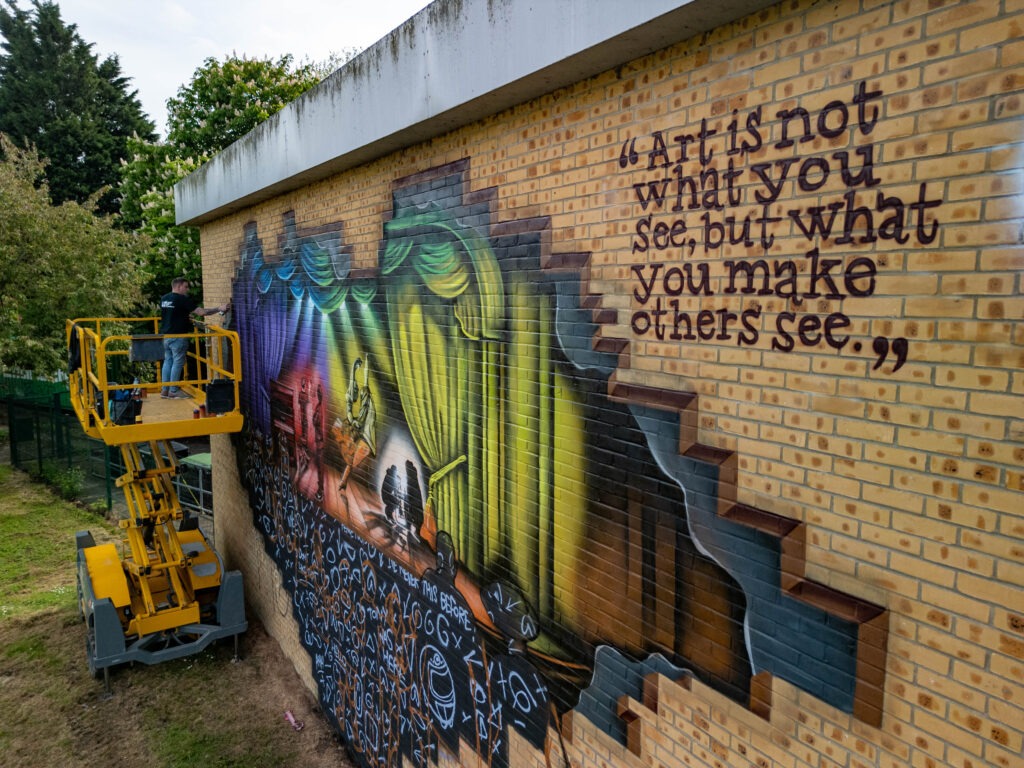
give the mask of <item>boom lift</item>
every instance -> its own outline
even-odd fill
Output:
[[[246,630],[242,576],[238,571],[225,572],[221,559],[198,526],[198,519],[184,515],[173,484],[178,464],[171,440],[240,431],[242,425],[238,394],[241,367],[237,333],[209,325],[182,336],[190,339],[189,357],[199,374],[178,383],[193,399],[165,399],[158,396],[164,337],[156,333],[159,318],[87,318],[68,321],[70,399],[85,433],[119,449],[125,473],[115,481],[124,493],[129,515],[119,523],[125,534],[121,544],[97,543],[88,530],[76,533],[79,613],[87,624],[87,662],[94,677],[102,671],[108,689],[110,667],[126,662],[152,664],[197,653],[219,638],[234,637],[236,654],[239,634]],[[118,383],[111,372],[148,361],[152,383]]]

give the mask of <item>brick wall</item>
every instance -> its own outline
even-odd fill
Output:
[[[565,711],[540,750],[510,729],[507,763],[598,765],[914,766],[1024,766],[1024,301],[1021,296],[1023,3],[1012,0],[955,3],[790,1],[443,136],[203,226],[204,294],[218,303],[231,295],[246,223],[254,222],[269,254],[285,235],[285,214],[293,211],[301,233],[343,224],[342,238],[354,272],[378,273],[385,223],[395,215],[397,191],[455,163],[469,195],[488,200],[490,229],[535,234],[544,269],[580,274],[580,294],[595,323],[594,349],[618,356],[605,393],[615,402],[669,414],[678,426],[678,454],[715,470],[710,517],[761,532],[777,557],[782,592],[854,625],[859,681],[852,707],[829,705],[780,671],[750,683],[749,700],[690,675],[647,674],[639,691],[617,702],[626,738],[612,738],[581,711]],[[279,570],[258,530],[227,438],[214,445],[218,540],[231,566],[244,569],[249,601],[313,688],[318,684]],[[657,605],[652,619],[628,602],[665,583],[657,576],[634,591],[603,591],[598,579],[573,582],[573,605],[605,600],[609,623],[648,622],[653,629],[634,644],[624,628],[616,645],[632,655],[659,649],[708,669],[720,655],[712,632],[699,649],[663,635]],[[589,644],[607,640],[585,615],[573,628]],[[712,554],[729,549],[715,520],[706,523]],[[781,630],[782,647],[800,647],[800,624]],[[686,498],[691,526],[702,495],[691,487]],[[458,760],[472,766],[482,759],[464,743]],[[627,572],[609,549],[608,573]],[[640,541],[626,524],[621,546]],[[676,555],[652,552],[654,567]]]

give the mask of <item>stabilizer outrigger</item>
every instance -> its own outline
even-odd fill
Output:
[[[179,468],[171,440],[239,431],[242,426],[237,387],[241,369],[237,334],[214,326],[181,337],[190,338],[190,357],[199,376],[178,382],[191,399],[163,399],[158,396],[164,337],[155,333],[157,318],[89,318],[67,322],[71,403],[85,433],[119,449],[125,473],[116,481],[124,493],[129,515],[119,523],[124,532],[123,542],[97,544],[88,530],[76,535],[79,610],[87,626],[87,662],[94,676],[102,672],[109,688],[109,668],[125,662],[156,663],[197,653],[220,638],[234,637],[237,654],[238,636],[247,629],[241,573],[225,570],[221,559],[198,526],[198,520],[183,513],[173,482]],[[110,376],[114,368],[148,361],[153,383],[119,383]]]

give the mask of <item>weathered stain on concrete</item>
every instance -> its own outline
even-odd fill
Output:
[[[627,5],[618,0],[574,0],[546,5],[526,0],[437,0],[175,186],[177,222],[195,225],[423,141],[580,80],[604,72],[674,42],[698,34],[772,4],[772,0],[651,0]]]

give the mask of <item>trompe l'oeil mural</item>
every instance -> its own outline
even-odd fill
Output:
[[[575,708],[620,740],[626,737],[614,705],[621,693],[636,695],[646,670],[693,675],[745,704],[753,700],[756,675],[777,674],[837,706],[853,712],[858,700],[858,621],[823,610],[782,592],[779,538],[717,513],[719,469],[704,457],[680,453],[681,411],[613,387],[620,351],[593,344],[598,325],[586,288],[586,254],[551,254],[546,219],[493,222],[494,190],[472,192],[466,187],[466,160],[395,182],[391,218],[384,222],[377,267],[354,269],[342,223],[314,228],[300,226],[302,211],[285,214],[283,235],[268,243],[253,223],[245,228],[233,294],[233,323],[242,340],[247,431],[237,444],[256,524],[282,574],[310,658],[321,704],[364,765],[425,765],[444,750],[472,749],[492,765],[508,765],[512,733],[539,748],[558,751],[560,717]]]

